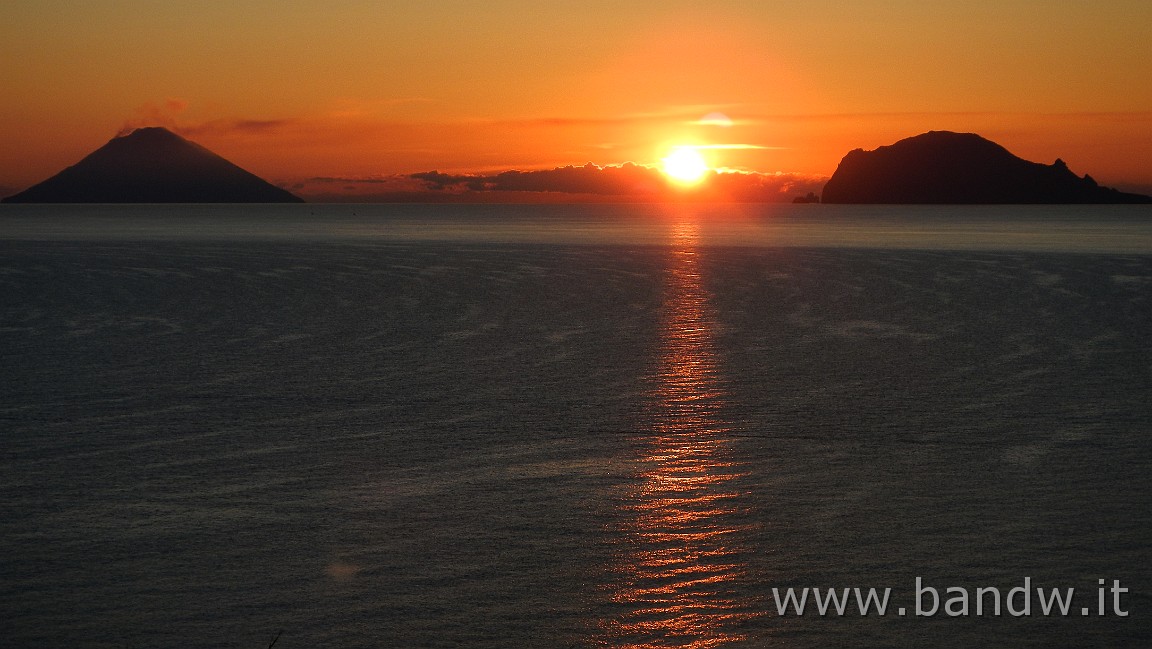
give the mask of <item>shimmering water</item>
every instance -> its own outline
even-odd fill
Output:
[[[513,647],[1144,646],[1152,635],[1152,212],[1145,208],[844,208],[828,206],[485,206],[93,207],[5,206],[0,212],[0,440],[0,638],[11,647],[266,647],[277,633],[279,647]],[[1068,617],[991,615],[915,617],[915,577],[938,587],[1076,587],[1076,601]],[[892,588],[888,615],[779,615],[772,588]],[[1123,582],[1122,616],[1096,614],[1098,579]]]

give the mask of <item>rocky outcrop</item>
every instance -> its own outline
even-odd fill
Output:
[[[975,134],[933,131],[869,151],[858,149],[847,154],[825,186],[821,198],[824,203],[907,204],[985,204],[1152,203],[1152,197],[1127,193],[1100,186],[1089,176],[1078,177],[1060,159],[1050,166],[1023,160],[999,145]]]

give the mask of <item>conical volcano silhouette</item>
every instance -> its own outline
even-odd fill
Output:
[[[126,135],[116,137],[77,163],[54,176],[15,195],[5,198],[2,202],[25,203],[257,203],[302,202],[300,198],[261,179],[208,150],[164,128],[149,127],[137,129]]]

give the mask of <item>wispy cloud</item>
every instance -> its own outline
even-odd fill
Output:
[[[684,145],[694,149],[709,150],[784,150],[788,147],[771,146],[737,143],[718,143],[716,144],[690,145]]]
[[[507,125],[569,127],[626,125],[633,124],[654,123],[658,124],[730,126],[741,122],[716,111],[717,106],[691,105],[689,106],[673,106],[666,109],[605,116],[571,116],[555,115],[496,120],[477,120],[483,123]]]
[[[173,130],[178,130],[177,117],[187,109],[189,103],[183,99],[171,97],[159,102],[148,102],[136,108],[133,117],[125,120],[118,132],[119,135],[123,135],[139,128],[154,126],[164,127]]]
[[[275,133],[300,124],[300,120],[290,119],[257,120],[251,119],[218,119],[205,122],[177,126],[176,130],[185,135],[192,136],[236,134],[268,134]]]
[[[209,135],[244,134],[271,134],[299,124],[301,120],[295,119],[269,119],[221,118],[197,121],[186,117],[189,102],[180,98],[168,98],[160,102],[148,102],[136,108],[134,117],[125,121],[117,133],[122,135],[142,127],[163,127],[189,137]]]
[[[734,120],[726,114],[721,112],[714,111],[706,114],[693,122],[692,124],[703,126],[716,126],[724,128],[730,128],[735,124]]]
[[[1147,121],[1152,119],[1152,111],[1074,112],[1009,111],[921,111],[919,112],[854,112],[832,113],[756,114],[742,116],[739,122],[744,123],[800,122],[835,122],[842,121],[855,122],[872,120],[911,121],[962,119],[1019,119],[1024,118],[1052,120],[1086,120]]]

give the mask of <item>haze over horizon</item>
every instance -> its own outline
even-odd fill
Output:
[[[7,99],[0,113],[0,195],[31,185],[71,165],[125,128],[167,126],[275,184],[331,188],[332,192],[368,191],[396,176],[435,171],[452,175],[581,166],[656,165],[676,146],[697,146],[710,167],[812,179],[829,177],[844,154],[855,148],[872,149],[930,129],[980,133],[1026,159],[1049,163],[1058,157],[1105,185],[1146,192],[1152,190],[1152,66],[1152,42],[1143,33],[1152,20],[1152,6],[1133,0],[1053,4],[1031,0],[981,1],[947,9],[904,0],[769,6],[753,2],[639,2],[622,5],[512,2],[368,5],[348,0],[321,5],[250,0],[227,5],[133,0],[104,4],[14,1],[0,6],[0,76]]]

